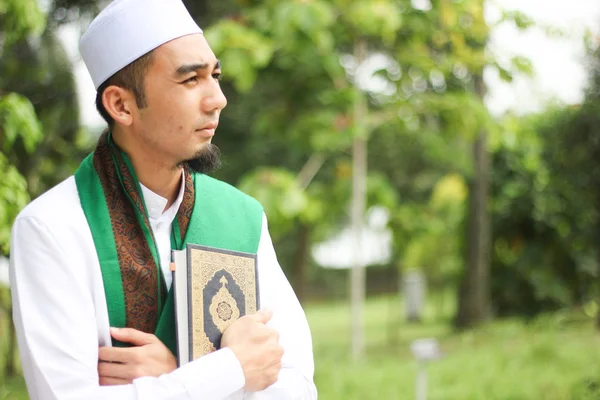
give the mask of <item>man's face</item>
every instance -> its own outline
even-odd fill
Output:
[[[175,166],[185,161],[196,158],[203,153],[210,144],[219,120],[220,111],[228,104],[221,90],[218,80],[221,72],[220,65],[202,34],[195,34],[182,37],[169,42],[154,50],[153,58],[146,74],[144,83],[147,106],[135,113],[133,126],[135,134],[142,145],[159,157],[157,161]]]

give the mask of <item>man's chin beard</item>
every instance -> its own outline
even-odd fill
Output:
[[[221,166],[220,151],[218,147],[211,143],[206,143],[203,147],[193,158],[184,161],[179,165],[183,166],[187,166],[191,171],[203,174],[207,174],[216,170]]]

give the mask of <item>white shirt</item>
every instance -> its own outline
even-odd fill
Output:
[[[150,223],[157,245],[161,266],[167,289],[170,289],[172,282],[172,273],[170,272],[171,250],[171,240],[170,242],[172,223],[176,216],[183,199],[185,185],[183,184],[185,177],[182,175],[182,184],[179,191],[178,196],[169,209],[165,210],[168,200],[156,194],[140,183],[140,185],[148,213]]]
[[[97,368],[99,346],[111,346],[107,307],[100,267],[91,232],[80,204],[74,177],[70,177],[28,205],[17,218],[12,233],[10,268],[14,319],[24,374],[31,399],[153,400],[288,399],[317,399],[317,392],[313,382],[314,369],[311,336],[305,315],[277,260],[264,214],[262,231],[258,251],[258,270],[261,307],[273,309],[274,314],[268,325],[280,332],[280,343],[284,349],[281,371],[277,382],[262,392],[246,393],[243,389],[245,381],[241,366],[231,349],[223,348],[157,378],[147,377],[135,379],[131,385],[99,387]],[[167,200],[144,188],[143,193],[164,269],[169,263],[171,225],[181,202],[183,190],[174,206],[163,212]]]

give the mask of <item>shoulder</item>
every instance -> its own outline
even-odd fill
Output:
[[[208,191],[210,195],[220,199],[234,201],[247,204],[249,206],[257,208],[262,211],[262,206],[259,201],[230,184],[204,174],[196,174],[195,178],[197,182],[197,187],[201,189],[203,192]]]
[[[21,211],[17,217],[16,222],[27,219],[34,219],[49,227],[60,225],[64,225],[74,218],[77,218],[82,212],[74,177],[72,176],[66,179],[32,201]]]

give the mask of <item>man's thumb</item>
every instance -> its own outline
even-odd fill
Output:
[[[248,316],[258,322],[265,324],[271,319],[273,315],[273,311],[269,309],[262,309],[257,312],[254,314]]]
[[[110,329],[113,338],[122,342],[128,343],[132,344],[136,346],[140,346],[149,344],[155,341],[155,336],[151,334],[147,333],[131,328],[114,328],[114,327]]]

